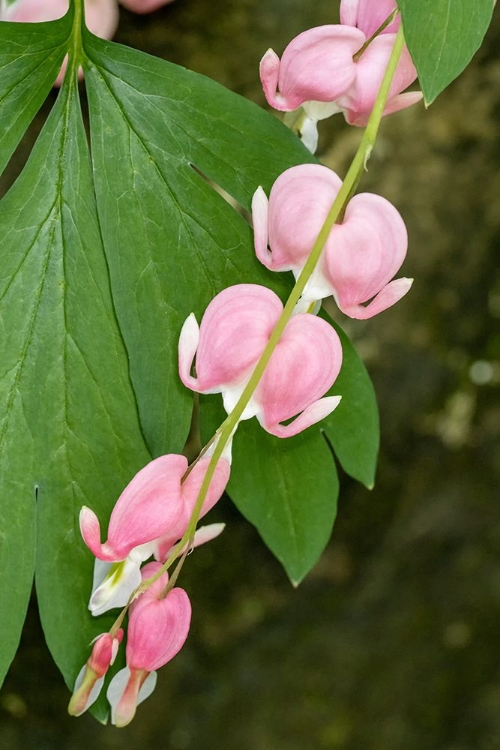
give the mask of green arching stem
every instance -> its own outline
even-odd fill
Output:
[[[178,555],[178,550],[191,545],[200,513],[218,462],[234,432],[241,416],[252,396],[306,286],[318,262],[331,230],[353,194],[369,159],[374,146],[394,75],[404,44],[404,38],[402,26],[397,33],[394,45],[379,91],[360,144],[344,180],[313,246],[312,250],[292,291],[281,315],[257,364],[240,398],[232,411],[217,431],[218,438],[208,465],[187,529],[183,536],[159,571],[148,579],[144,580],[132,595],[131,600],[148,588],[171,565]]]

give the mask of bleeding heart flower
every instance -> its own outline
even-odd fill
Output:
[[[348,203],[343,220],[332,228],[316,270],[307,285],[303,295],[305,307],[325,297],[333,295],[340,309],[347,315],[354,318],[369,318],[397,302],[410,288],[412,280],[404,278],[390,281],[402,264],[407,252],[407,232],[399,212],[385,199],[376,195],[365,193],[357,195]],[[342,183],[339,177],[331,170],[321,165],[301,165],[287,170],[278,177],[271,190],[269,201],[261,187],[256,191],[252,205],[255,249],[258,258],[269,270],[280,271],[291,270],[297,279],[303,267]]]
[[[318,142],[317,122],[338,112],[342,112],[349,123],[355,125],[365,125],[372,110],[395,39],[395,34],[384,33],[373,40],[358,58],[357,54],[367,41],[368,36],[362,29],[349,25],[327,25],[310,29],[297,36],[286,48],[281,59],[271,50],[267,51],[260,63],[260,76],[266,99],[271,106],[282,111],[291,111],[301,106],[304,111],[296,126],[306,147],[314,153]],[[409,106],[423,98],[420,92],[400,93],[416,79],[416,70],[405,46],[390,91],[384,115]],[[379,12],[367,10],[364,6],[344,8],[344,16],[360,22],[363,26],[375,23]]]
[[[187,459],[182,455],[170,454],[158,458],[151,462],[135,476],[119,497],[112,512],[108,529],[108,540],[102,545],[99,519],[92,510],[84,506],[80,513],[80,528],[85,543],[96,557],[93,590],[89,608],[95,616],[111,608],[125,605],[130,595],[140,582],[140,564],[153,555],[159,560],[183,535],[189,522],[210,458],[206,456],[196,462],[184,480],[188,465]],[[229,462],[222,457],[217,465],[200,517],[206,514],[220,498],[228,481],[230,470]]]
[[[231,412],[248,382],[259,359],[283,310],[282,302],[271,290],[257,285],[243,284],[225,289],[210,302],[199,328],[193,313],[184,323],[179,342],[179,371],[182,382],[192,390],[202,393],[221,393],[226,411]],[[342,359],[341,344],[335,331],[323,320],[312,315],[300,314],[290,320],[251,399],[241,416],[243,420],[256,416],[266,431],[282,438],[294,435],[328,415],[339,403],[340,397],[321,398],[333,384],[339,372]],[[196,354],[196,377],[191,375],[191,368]],[[286,426],[280,423],[300,414]]]
[[[156,685],[156,671],[172,659],[182,647],[188,635],[191,617],[191,606],[188,596],[182,588],[173,588],[164,596],[169,574],[165,573],[132,603],[129,612],[126,653],[127,666],[116,674],[108,688],[107,697],[111,705],[113,724],[118,727],[126,726],[133,719],[138,704],[150,695]],[[157,572],[161,566],[159,563],[150,563],[141,570],[143,580]]]

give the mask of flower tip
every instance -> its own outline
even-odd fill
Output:
[[[86,545],[96,557],[100,554],[101,550],[100,525],[99,520],[95,513],[89,508],[87,506],[83,506],[80,511],[79,518],[79,524],[82,537]]]
[[[198,390],[198,380],[191,375],[191,369],[196,352],[198,347],[200,335],[200,330],[194,313],[191,313],[183,324],[180,335],[178,347],[179,367],[179,375],[181,380],[185,386],[193,390]]]
[[[286,109],[281,101],[281,97],[277,94],[280,60],[276,53],[270,47],[261,59],[259,67],[259,73],[261,82],[266,99],[271,106],[280,110]]]

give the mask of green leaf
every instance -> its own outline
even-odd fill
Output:
[[[0,101],[1,113],[0,144],[0,174],[4,168],[32,119],[49,93],[60,69],[67,47],[72,24],[73,10],[64,17],[54,22],[43,24],[23,24],[8,22],[0,22]]]
[[[152,454],[182,449],[189,427],[193,397],[181,386],[177,372],[177,343],[181,325],[191,311],[201,314],[210,300],[226,286],[244,281],[262,283],[283,290],[282,282],[260,265],[255,257],[251,230],[243,217],[214,188],[214,184],[225,190],[238,203],[248,209],[253,193],[261,183],[267,190],[278,175],[290,165],[314,160],[294,135],[272,116],[207,78],[152,57],[87,35],[84,44],[87,56],[86,73],[90,115],[92,151],[99,215],[118,318],[131,361],[131,375],[138,401],[141,421]]]
[[[417,70],[426,105],[431,104],[435,99],[465,68],[481,44],[490,23],[494,4],[492,0],[397,0],[401,10],[406,42]]]
[[[91,506],[105,523],[116,498],[133,475],[149,460],[139,425],[135,401],[128,377],[128,362],[115,318],[94,201],[90,163],[76,91],[65,86],[19,179],[0,204],[0,245],[2,249],[1,318],[3,328],[0,378],[2,447],[1,498],[3,516],[9,521],[8,569],[2,569],[1,616],[23,610],[30,587],[29,572],[33,557],[34,487],[38,488],[37,507],[38,515],[36,584],[43,627],[49,647],[69,686],[88,657],[90,639],[110,626],[110,618],[93,620],[87,610],[92,578],[93,555],[83,546],[78,526],[78,513],[83,504]],[[8,664],[3,648],[6,629],[2,628],[2,668]],[[22,618],[19,613],[15,623],[20,627]],[[19,545],[14,532],[23,538]]]
[[[265,543],[282,564],[293,584],[298,585],[317,562],[330,537],[336,515],[339,484],[334,460],[326,441],[318,427],[313,427],[292,438],[280,439],[265,432],[256,420],[252,419],[241,423],[234,438],[231,476],[227,492],[241,513],[256,527]],[[200,397],[202,434],[207,441],[225,417],[220,405],[220,396]]]
[[[371,489],[374,485],[379,445],[379,423],[377,401],[371,380],[362,361],[349,340],[338,324],[334,323],[326,313],[321,313],[323,317],[334,326],[341,340],[343,352],[343,361],[341,371],[330,393],[342,396],[342,400],[333,413],[322,422],[321,426],[328,438],[343,469],[351,476]]]

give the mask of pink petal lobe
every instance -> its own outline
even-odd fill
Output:
[[[360,125],[365,124],[374,105],[381,83],[395,40],[395,34],[382,34],[372,41],[356,64],[356,79],[346,93],[338,99],[338,105],[344,110],[347,121],[351,124]],[[388,105],[392,98],[398,95],[416,79],[416,71],[408,51],[405,45],[402,52],[390,89],[388,99]]]
[[[309,407],[330,389],[338,375],[342,361],[342,350],[339,338],[332,326],[316,316],[307,314],[297,314],[291,318],[279,343],[274,352],[255,393],[255,399],[260,404],[261,410],[258,419],[265,429],[276,434],[278,424],[295,416]],[[304,417],[304,425],[309,421]],[[299,422],[297,428],[303,423]]]
[[[360,0],[341,0],[340,9],[340,18],[341,24],[355,27],[357,26],[358,10],[360,4]]]
[[[400,278],[389,283],[380,291],[368,305],[354,305],[339,307],[345,314],[354,319],[368,319],[392,306],[397,302],[408,292],[412,285],[414,279]]]
[[[131,604],[130,611],[126,651],[127,665],[132,670],[155,671],[172,659],[178,652],[186,640],[189,631],[191,616],[191,605],[187,594],[183,589],[173,588],[165,597],[161,598],[169,576],[165,573],[136,600]],[[158,563],[151,563],[142,570],[143,580],[161,568]]]
[[[307,259],[334,200],[342,184],[341,179],[331,170],[321,165],[312,164],[292,167],[281,174],[274,183],[269,197],[268,223],[269,241],[272,258],[272,270],[282,271],[289,270],[300,272]]]
[[[187,459],[182,455],[170,454],[153,460],[138,472],[119,497],[110,517],[107,543],[101,546],[99,535],[99,523],[93,512],[86,508],[82,510],[80,522],[84,539],[87,545],[99,559],[114,562],[123,561],[134,548],[150,543],[162,536],[175,526],[184,513],[184,507],[181,491],[181,479],[187,468]]]
[[[328,242],[324,262],[323,272],[331,285],[337,304],[343,309],[366,302],[376,295],[391,279],[401,266],[406,255],[408,239],[404,222],[396,208],[384,198],[375,194],[364,193],[354,197],[347,206],[343,222],[334,226]]]

